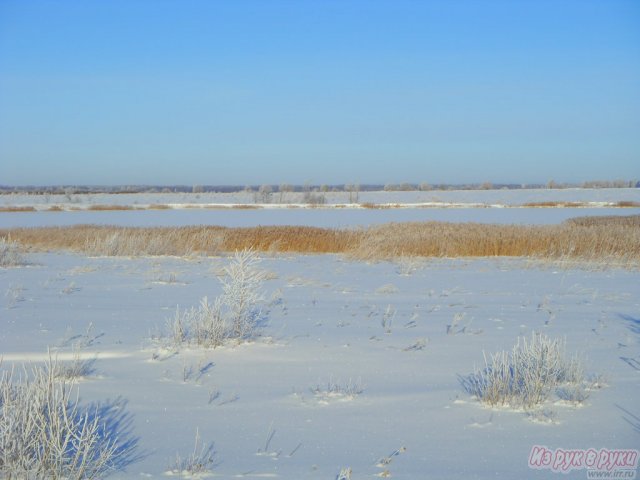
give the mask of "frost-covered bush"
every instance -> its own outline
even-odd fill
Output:
[[[243,250],[235,254],[228,266],[224,268],[225,275],[221,280],[223,293],[211,303],[206,296],[202,299],[199,306],[181,311],[177,309],[174,318],[168,322],[167,328],[170,341],[176,346],[193,344],[201,347],[214,348],[231,339],[246,340],[255,335],[262,312],[259,304],[263,300],[262,285],[266,273],[258,268],[260,260],[254,250]]]
[[[21,252],[19,244],[9,238],[2,237],[0,240],[0,267],[4,267],[24,265],[27,263]]]
[[[110,471],[120,469],[132,460],[137,441],[130,438],[127,429],[129,418],[122,410],[122,401],[109,404],[80,405],[77,391],[56,377],[57,368],[55,362],[50,361],[43,367],[34,367],[30,370],[24,369],[21,375],[7,370],[0,372],[0,478],[50,478],[83,479],[104,478]]]
[[[251,335],[255,328],[261,312],[258,304],[263,300],[262,285],[265,279],[265,272],[257,268],[261,261],[256,252],[252,250],[244,250],[236,253],[230,263],[224,270],[226,275],[221,279],[223,290],[223,294],[221,298],[221,305],[226,308],[232,335],[235,338],[244,338]]]
[[[553,340],[544,335],[534,333],[529,341],[525,337],[521,337],[511,351],[502,351],[486,357],[484,367],[465,377],[461,377],[461,382],[466,391],[489,406],[508,406],[512,408],[532,408],[545,402],[553,390],[560,386],[581,384],[584,379],[583,366],[577,358],[568,358],[565,353],[565,342],[557,339]]]
[[[181,311],[177,308],[174,318],[167,322],[168,337],[171,343],[175,346],[190,344],[208,348],[214,348],[225,342],[231,335],[227,322],[227,316],[223,314],[221,298],[219,296],[212,305],[205,296],[198,307],[192,307],[189,309]]]

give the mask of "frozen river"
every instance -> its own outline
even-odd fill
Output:
[[[640,215],[640,208],[433,208],[380,209],[330,209],[238,209],[220,210],[198,209],[107,211],[20,212],[0,213],[0,228],[51,226],[65,226],[83,224],[134,226],[166,226],[215,225],[233,227],[248,227],[262,225],[298,225],[333,228],[346,228],[394,222],[435,221],[507,224],[557,224],[571,217],[601,215]]]

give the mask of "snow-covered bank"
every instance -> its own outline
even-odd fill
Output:
[[[607,207],[623,202],[640,202],[640,188],[585,189],[579,188],[565,189],[471,190],[389,192],[385,191],[353,193],[345,192],[319,192],[313,194],[325,202],[324,207],[330,206],[342,208],[351,207],[359,208],[360,204],[432,208],[437,207],[506,207],[549,202],[568,203],[580,203],[587,207]],[[174,208],[196,207],[220,208],[241,205],[260,205],[286,208],[308,206],[303,192],[275,192],[265,196],[254,193],[239,192],[235,193],[150,193],[128,194],[82,194],[50,195],[10,194],[0,195],[0,208],[18,207],[48,210],[52,207],[85,209],[97,205],[146,208],[150,207],[159,208],[166,206]]]

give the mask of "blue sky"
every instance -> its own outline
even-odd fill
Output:
[[[640,177],[640,4],[634,0],[468,0],[417,1],[339,0],[104,0],[59,1],[0,0],[0,184],[158,184],[365,183],[424,182],[432,183],[577,181]]]

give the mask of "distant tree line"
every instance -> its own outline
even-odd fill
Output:
[[[640,188],[640,180],[595,180],[578,183],[562,183],[550,180],[545,184],[534,184],[496,183],[488,182],[460,184],[415,183],[360,184],[356,183],[328,185],[329,184],[313,185],[308,183],[301,185],[285,184],[275,185],[269,184],[240,186],[236,185],[117,185],[112,186],[96,185],[18,186],[0,185],[0,194],[21,193],[34,194],[71,195],[99,193],[118,194],[149,193],[235,193],[240,192],[253,193],[256,200],[266,203],[277,198],[278,203],[285,203],[287,193],[302,192],[309,203],[322,203],[322,194],[330,192],[342,192],[349,193],[350,201],[357,203],[359,192],[384,191],[421,191],[444,190],[538,189],[543,188],[553,189],[574,188]]]

